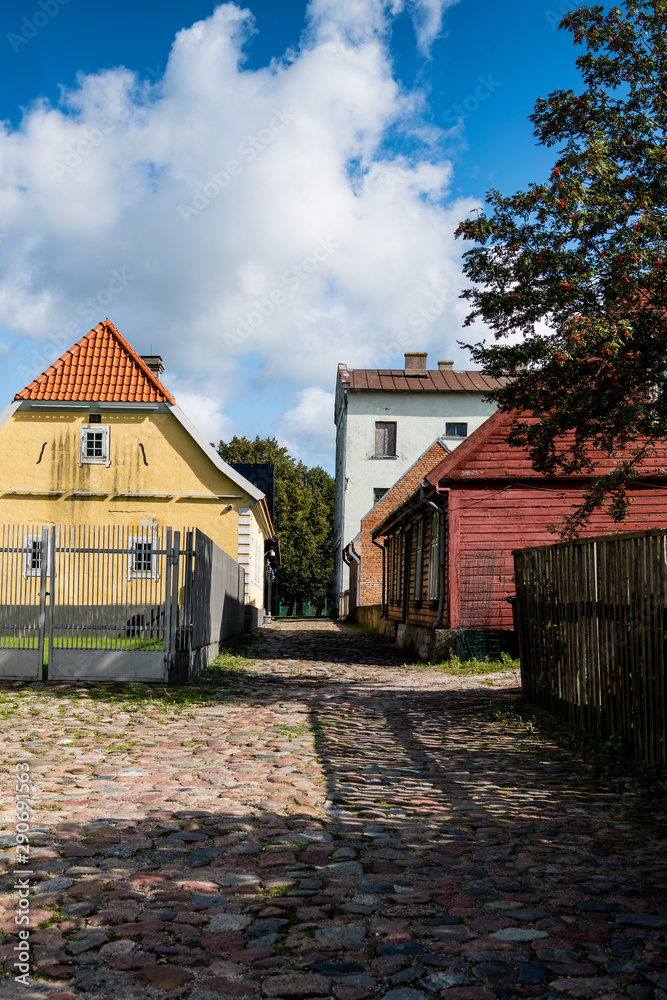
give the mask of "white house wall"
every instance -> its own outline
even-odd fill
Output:
[[[342,549],[359,533],[361,520],[374,505],[373,492],[375,488],[389,489],[411,466],[431,442],[441,437],[451,450],[465,439],[458,437],[446,437],[446,422],[467,422],[468,435],[480,426],[497,408],[484,400],[484,393],[448,392],[376,392],[365,390],[347,390],[347,405],[339,413],[337,451],[337,538],[342,539]],[[376,421],[396,421],[396,458],[374,458]],[[339,586],[342,594],[348,587],[348,567],[343,563]]]

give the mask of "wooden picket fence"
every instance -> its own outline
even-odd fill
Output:
[[[530,703],[584,729],[606,736],[621,732],[625,746],[639,759],[651,763],[667,765],[666,713],[667,530],[652,530],[583,539],[514,552],[518,633],[524,698]]]

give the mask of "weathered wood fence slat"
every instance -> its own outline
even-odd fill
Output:
[[[582,728],[606,736],[619,732],[634,756],[649,763],[667,765],[667,698],[665,641],[667,636],[667,530],[650,530],[589,538],[514,551],[518,635],[524,696],[528,702]]]

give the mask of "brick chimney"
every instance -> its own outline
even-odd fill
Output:
[[[419,374],[426,373],[427,369],[427,352],[405,352],[405,370],[406,374]]]
[[[144,362],[156,378],[160,379],[164,371],[164,365],[161,356],[157,355],[140,356]]]
[[[441,371],[453,371],[454,360],[438,360],[438,369]]]

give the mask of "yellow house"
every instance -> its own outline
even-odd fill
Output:
[[[265,548],[274,533],[264,494],[221,459],[214,448],[186,416],[160,380],[162,366],[160,357],[140,357],[108,319],[95,327],[22,391],[0,415],[0,523],[42,525],[115,525],[126,528],[157,529],[164,526],[198,528],[245,569],[245,603],[261,608],[264,603]]]

